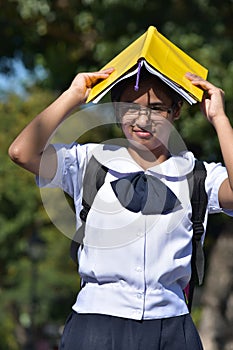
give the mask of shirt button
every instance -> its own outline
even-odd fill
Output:
[[[137,232],[137,236],[139,237],[143,237],[144,236],[144,232]]]
[[[139,266],[137,266],[136,269],[137,272],[142,272],[142,268]]]
[[[143,293],[138,293],[137,296],[138,299],[141,299],[143,297]]]

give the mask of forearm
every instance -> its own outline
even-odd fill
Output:
[[[41,157],[49,140],[59,125],[67,118],[74,108],[84,103],[85,102],[92,87],[100,81],[107,78],[114,71],[113,67],[99,72],[85,73],[80,73],[75,77],[70,86],[62,95],[41,113],[33,119],[31,123],[24,129],[12,144],[9,149],[9,154],[12,160],[28,170],[34,173],[38,174],[40,165]],[[56,158],[52,149],[48,149],[48,154],[53,164],[54,168],[56,167]],[[55,168],[45,176],[50,176],[54,175]]]
[[[83,102],[77,97],[75,88],[69,88],[42,112],[33,119],[18,136],[9,148],[9,154],[12,160],[21,166],[33,172],[38,173],[40,160],[41,156],[49,142],[49,140],[59,125],[69,116],[73,109]]]
[[[19,139],[23,139],[25,146],[30,145],[34,147],[34,153],[42,154],[40,153],[44,151],[45,146],[47,145],[49,140],[54,133],[57,128],[71,113],[82,102],[78,102],[73,89],[65,91],[62,95],[60,95],[57,99],[35,118],[32,121],[23,131],[19,136]]]
[[[219,189],[218,196],[219,202],[221,207],[227,209],[233,209],[233,141],[233,131],[230,122],[225,113],[224,102],[224,91],[207,81],[196,75],[191,73],[187,73],[186,76],[193,84],[199,87],[207,93],[204,96],[201,104],[201,108],[204,114],[207,119],[215,128],[219,141],[221,150],[226,168],[228,173],[228,177],[221,185]]]
[[[217,133],[220,145],[221,150],[226,168],[228,173],[229,181],[230,186],[233,192],[233,130],[229,120],[225,114],[224,114],[220,117],[214,119],[216,120],[213,120],[213,126],[214,126]]]

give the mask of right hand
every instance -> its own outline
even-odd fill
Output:
[[[53,146],[47,146],[49,140],[57,128],[70,114],[75,107],[85,102],[92,87],[100,81],[109,77],[109,75],[115,70],[112,68],[111,68],[97,72],[89,73],[79,73],[74,79],[69,88],[52,103],[32,120],[22,131],[10,146],[9,151],[10,158],[15,162],[24,168],[33,173],[49,179],[53,178],[55,176],[57,169],[57,159],[56,152]]]
[[[70,86],[69,90],[74,89],[78,95],[79,96],[79,100],[81,103],[85,103],[87,99],[92,88],[98,83],[102,80],[108,78],[110,74],[114,71],[114,68],[110,68],[96,72],[80,73],[76,75]]]

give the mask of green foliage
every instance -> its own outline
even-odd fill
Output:
[[[217,74],[219,79],[227,75],[226,70],[232,61],[232,38],[233,34],[232,25],[233,4],[230,0],[217,1],[203,0],[168,0],[165,7],[163,2],[144,0],[139,1],[107,0],[87,0],[83,1],[61,0],[51,1],[45,0],[41,1],[31,0],[9,0],[4,2],[4,10],[0,15],[0,27],[2,36],[7,40],[3,40],[0,50],[1,57],[14,57],[19,52],[27,67],[34,68],[38,63],[43,64],[50,74],[47,82],[52,88],[64,89],[70,81],[76,71],[98,69],[117,53],[147,29],[148,25],[154,25],[165,35],[203,64],[210,68],[213,79]]]
[[[68,314],[76,292],[79,287],[79,281],[76,277],[75,266],[71,262],[68,254],[70,241],[56,230],[50,222],[42,206],[39,190],[35,185],[34,177],[29,173],[13,164],[8,156],[7,151],[11,142],[25,125],[45,106],[49,104],[56,96],[48,91],[42,91],[34,89],[25,101],[14,95],[8,97],[8,100],[0,104],[0,142],[1,146],[0,161],[0,259],[0,304],[1,340],[0,349],[18,350],[24,343],[26,338],[26,330],[30,325],[30,316],[35,296],[36,302],[35,327],[43,326],[47,322],[61,326],[64,320],[64,315]],[[35,229],[35,225],[39,226],[40,234],[45,243],[43,259],[37,263],[36,270],[32,271],[33,261],[30,260],[29,241]]]

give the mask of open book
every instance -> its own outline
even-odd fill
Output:
[[[102,68],[105,69],[111,67],[115,68],[114,72],[105,80],[93,87],[88,98],[87,102],[91,102],[95,103],[99,102],[104,95],[116,84],[120,81],[129,77],[135,75],[135,82],[138,72],[143,64],[150,73],[151,73],[157,76],[178,93],[191,104],[195,103],[202,100],[203,92],[201,89],[193,85],[185,76],[186,71],[196,74],[205,79],[206,79],[208,71],[201,65],[159,33],[155,27],[150,26],[147,31]]]

